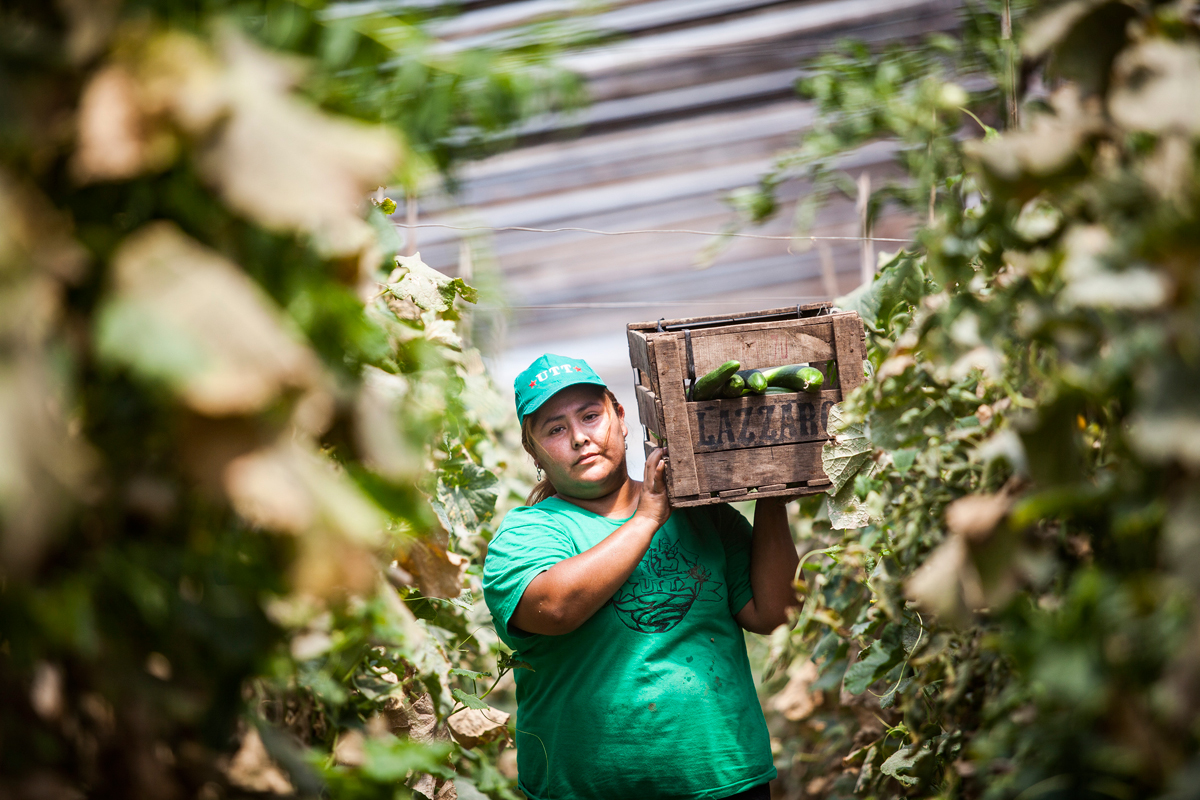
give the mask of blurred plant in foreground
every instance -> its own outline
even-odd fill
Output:
[[[265,795],[453,798],[456,784],[502,798],[514,795],[495,762],[507,739],[507,716],[479,699],[511,665],[471,605],[494,506],[513,490],[494,475],[518,448],[508,410],[458,332],[459,308],[476,300],[474,289],[395,253],[401,243],[383,214],[364,199],[395,176],[405,185],[451,170],[456,159],[571,88],[538,50],[434,52],[418,19],[323,2],[66,1],[8,4],[0,12],[0,681],[0,797],[214,798]]]

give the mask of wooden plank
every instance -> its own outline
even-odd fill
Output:
[[[720,498],[724,501],[730,501],[748,494],[749,490],[744,488],[742,489],[737,489],[725,491],[719,493]]]
[[[783,395],[756,396],[688,403],[694,452],[703,453],[737,449],[760,448],[774,445],[825,440],[829,438],[826,427],[829,410],[841,399],[841,392],[833,390],[816,393],[795,393]]]
[[[792,497],[803,496],[821,493],[823,489],[810,488],[802,486],[766,490],[762,489],[744,495],[740,495],[732,500],[723,499],[719,494],[706,494],[683,498],[672,498],[672,506],[678,508],[703,506],[731,502],[746,502],[773,497]]]
[[[621,180],[695,166],[697,152],[713,151],[730,161],[743,160],[759,152],[773,152],[794,141],[797,132],[811,125],[812,106],[792,99],[731,114],[727,112],[629,131],[517,149],[482,161],[464,164],[461,177],[464,184],[462,204],[481,205],[514,198],[519,195],[568,190],[590,182]],[[441,194],[435,210],[451,205],[459,195]],[[780,140],[786,143],[769,149]]]
[[[647,350],[650,369],[648,375],[650,379],[652,389],[657,389],[658,363],[657,355],[655,349],[654,342],[647,339]],[[655,393],[660,399],[661,404],[661,390]]]
[[[824,476],[821,461],[822,442],[811,442],[762,448],[722,451],[695,455],[695,468],[699,477],[699,491],[695,494],[727,491],[731,489],[774,484],[797,484]]]
[[[678,59],[681,51],[701,51],[728,48],[758,48],[760,52],[770,51],[764,44],[804,36],[828,42],[841,31],[865,27],[873,22],[896,23],[896,17],[951,6],[947,0],[831,0],[830,2],[808,3],[769,14],[755,14],[724,21],[720,24],[672,30],[652,36],[644,36],[562,58],[562,67],[590,78],[603,73],[622,72],[638,68],[645,69]]]
[[[684,392],[682,360],[675,341],[668,338],[654,340],[653,355],[657,362],[656,383],[663,410],[663,433],[667,439],[668,455],[668,496],[683,496],[694,495],[700,492],[695,458],[691,445],[692,439]]]
[[[780,308],[724,314],[667,319],[661,320],[662,326],[697,326],[716,322],[733,323],[751,317],[777,317],[781,319],[795,319],[796,306],[786,306]],[[827,302],[802,304],[799,310],[806,316],[815,316],[831,305]],[[659,324],[658,320],[643,322],[631,323],[627,326],[630,330],[649,331],[656,331]]]
[[[701,376],[731,359],[739,360],[743,369],[758,369],[789,364],[828,360],[833,357],[833,329],[829,323],[810,323],[804,319],[789,322],[757,323],[754,330],[727,333],[714,331],[697,331],[692,334],[692,349],[697,377]],[[732,326],[739,329],[747,326]]]
[[[648,344],[646,336],[629,328],[627,332],[631,365],[640,372],[639,383],[645,386],[650,386],[653,373],[650,363]]]
[[[641,385],[635,387],[639,417],[639,421],[658,436],[662,430],[661,413],[661,406],[656,395]]]
[[[839,384],[843,397],[863,383],[863,364],[864,356],[863,337],[864,333],[862,323],[857,313],[836,314],[833,320],[833,326],[838,370]]]

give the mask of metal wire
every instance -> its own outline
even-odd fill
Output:
[[[645,229],[609,231],[578,227],[565,227],[550,229],[519,226],[490,226],[480,225],[462,226],[438,223],[421,223],[414,225],[395,222],[397,228],[439,228],[466,231],[480,230],[497,232],[506,231],[515,231],[545,233],[578,232],[609,236],[644,234],[684,234],[798,242],[807,240],[812,241],[848,241],[853,242],[870,241],[900,243],[910,243],[912,239],[900,238],[840,236],[782,236],[731,232],[705,231],[689,229]]]

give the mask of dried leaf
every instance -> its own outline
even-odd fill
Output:
[[[366,593],[378,584],[378,568],[372,552],[381,542],[387,518],[352,481],[319,454],[292,440],[233,459],[225,470],[224,486],[236,511],[250,522],[276,531],[300,535],[300,548],[292,570],[295,590],[321,597]]]
[[[424,742],[434,741],[438,721],[431,695],[423,693],[410,700],[406,697],[389,696],[385,699],[384,711],[389,731],[398,736],[407,736],[417,741]]]
[[[417,781],[412,784],[412,789],[415,797],[430,800],[457,800],[458,796],[453,779],[437,778],[430,774],[424,774],[419,777]]]
[[[236,510],[249,521],[275,531],[300,535],[318,532],[365,546],[378,546],[388,520],[363,491],[329,461],[310,448],[290,439],[233,460],[225,470],[225,488]]]
[[[1186,135],[1163,135],[1158,142],[1153,153],[1141,165],[1141,175],[1148,185],[1153,188],[1160,198],[1177,203],[1181,206],[1186,202],[1191,177],[1194,173],[1194,158],[1190,139]]]
[[[188,237],[169,223],[151,223],[126,239],[114,257],[114,287],[99,315],[97,336],[99,353],[108,360],[128,366],[143,377],[166,382],[194,411],[211,416],[246,414],[262,410],[287,388],[315,386],[320,378],[319,362],[268,296],[238,267]]]
[[[1130,422],[1128,439],[1137,452],[1151,462],[1164,463],[1176,460],[1193,468],[1200,467],[1200,415],[1180,412],[1135,415]]]
[[[30,705],[38,716],[47,721],[53,721],[60,717],[64,709],[64,701],[63,692],[64,676],[62,668],[58,665],[39,660],[34,667],[33,678],[30,689]]]
[[[1097,109],[1083,103],[1076,88],[1069,85],[1056,92],[1052,99],[1056,114],[1041,114],[1034,116],[1028,128],[1009,132],[989,141],[973,141],[965,143],[964,150],[980,162],[981,166],[994,178],[1004,182],[1015,182],[1026,176],[1042,178],[1058,174],[1078,162],[1084,143],[1104,128],[1104,122]]]
[[[87,62],[100,52],[108,43],[115,29],[121,5],[120,0],[56,0],[55,4],[69,23],[66,45],[67,54],[71,62],[78,65]]]
[[[877,383],[881,383],[889,377],[898,377],[904,373],[908,368],[916,366],[915,358],[911,355],[906,353],[902,353],[890,356],[885,360],[876,374]]]
[[[490,707],[485,704],[483,709],[472,707],[454,714],[448,718],[447,723],[454,740],[464,747],[474,748],[507,736],[507,726],[510,715],[502,711]]]
[[[146,112],[139,94],[140,90],[134,75],[123,65],[112,65],[94,74],[83,91],[80,103],[78,123],[78,146],[71,165],[75,180],[82,184],[110,180],[125,180],[146,172],[162,169],[173,161],[178,151],[177,140],[160,121],[152,119]]]
[[[800,721],[809,717],[823,702],[823,693],[819,690],[814,691],[809,688],[819,677],[819,669],[812,660],[795,661],[788,670],[789,680],[783,689],[770,700],[771,708],[791,721]]]
[[[51,204],[47,198],[34,188],[20,183],[4,169],[0,169],[0,275],[37,274],[66,283],[76,283],[84,277],[89,254],[72,238],[69,220]],[[5,309],[6,313],[0,314],[0,335],[6,335],[10,327],[25,329],[29,323],[26,319],[14,319],[9,309]]]
[[[1062,275],[1066,284],[1060,296],[1066,307],[1115,308],[1146,310],[1161,306],[1167,299],[1171,287],[1165,275],[1145,267],[1131,266],[1118,271],[1111,268],[1104,261],[1111,245],[1111,235],[1100,225],[1074,227],[1066,234],[1064,246],[1066,253],[1062,268]]]
[[[288,777],[270,757],[256,729],[250,727],[246,732],[242,739],[239,749],[225,771],[230,783],[241,789],[256,792],[267,792],[278,795],[293,795],[295,791]]]
[[[229,110],[229,94],[225,66],[207,43],[192,35],[177,31],[171,31],[150,38],[130,62],[130,67],[137,74],[144,111],[147,115],[169,117],[185,132],[197,138],[205,137]]]
[[[1050,63],[1051,74],[1074,83],[1086,95],[1103,95],[1106,91],[1113,60],[1127,41],[1127,24],[1138,14],[1131,5],[1121,0],[1078,0],[1061,5],[1037,19],[1029,26],[1022,38],[1022,48],[1031,59],[1038,59],[1052,51],[1054,56]]]
[[[950,620],[961,617],[963,610],[959,575],[968,561],[968,551],[965,540],[953,535],[936,548],[906,582],[906,595],[921,608],[931,612],[943,619]]]
[[[84,442],[69,433],[67,423],[61,413],[66,392],[64,387],[55,385],[43,362],[27,357],[9,366],[0,361],[0,522],[0,562],[8,572],[23,573],[34,567],[50,545],[70,508],[69,500],[87,497],[96,465],[93,453]]]
[[[231,206],[267,228],[310,234],[323,252],[332,255],[356,254],[375,238],[363,215],[367,192],[386,182],[399,161],[400,147],[393,134],[383,128],[328,116],[290,92],[298,73],[295,62],[272,55],[229,27],[220,35],[220,53],[225,66],[227,117],[213,143],[200,159],[204,172]]]
[[[972,495],[960,498],[950,503],[945,512],[946,525],[952,533],[965,537],[969,541],[981,541],[987,538],[1005,517],[1012,505],[1012,498],[1006,494],[993,494],[989,495]]]
[[[391,480],[399,482],[412,480],[422,470],[422,454],[409,440],[401,424],[403,405],[409,393],[408,381],[401,375],[396,375],[368,366],[363,373],[363,382],[355,406],[356,423],[355,427],[356,441],[363,454],[365,463],[375,472]]]
[[[1096,8],[1112,0],[1072,0],[1072,2],[1063,3],[1037,18],[1029,25],[1022,38],[1021,47],[1025,56],[1031,59],[1037,59],[1044,55],[1068,35],[1076,24]]]
[[[365,764],[367,758],[364,746],[366,741],[362,731],[351,729],[343,732],[338,736],[333,749],[333,757],[336,764],[353,767],[359,767]]]
[[[466,568],[469,563],[468,559],[458,554],[447,550],[444,543],[427,538],[413,540],[398,560],[402,566],[416,577],[421,593],[427,597],[451,598],[457,597],[461,592]]]
[[[401,156],[401,144],[388,129],[326,114],[292,91],[304,72],[301,61],[266,51],[229,25],[218,29],[216,50],[195,36],[176,32],[153,36],[117,64],[102,70],[87,88],[80,120],[80,147],[73,165],[80,180],[120,179],[165,165],[176,152],[168,121],[198,142],[200,170],[229,206],[265,227],[311,236],[320,251],[332,257],[366,253],[376,238],[364,216],[367,192],[388,180]]]
[[[1114,62],[1114,86],[1109,98],[1109,112],[1117,123],[1128,130],[1195,135],[1200,132],[1200,103],[1184,100],[1193,97],[1200,82],[1200,47],[1153,37],[1123,52]]]
[[[871,460],[872,447],[863,430],[862,424],[849,426],[844,423],[840,403],[831,407],[826,428],[834,436],[822,446],[822,468],[833,485],[826,491],[832,496],[839,493],[861,468]]]

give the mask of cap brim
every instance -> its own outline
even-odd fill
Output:
[[[523,409],[518,409],[519,424],[523,423],[524,419],[534,413],[555,396],[565,390],[580,385],[592,385],[607,389],[607,385],[601,379],[587,376],[565,384],[544,395],[531,401],[528,407]]]

